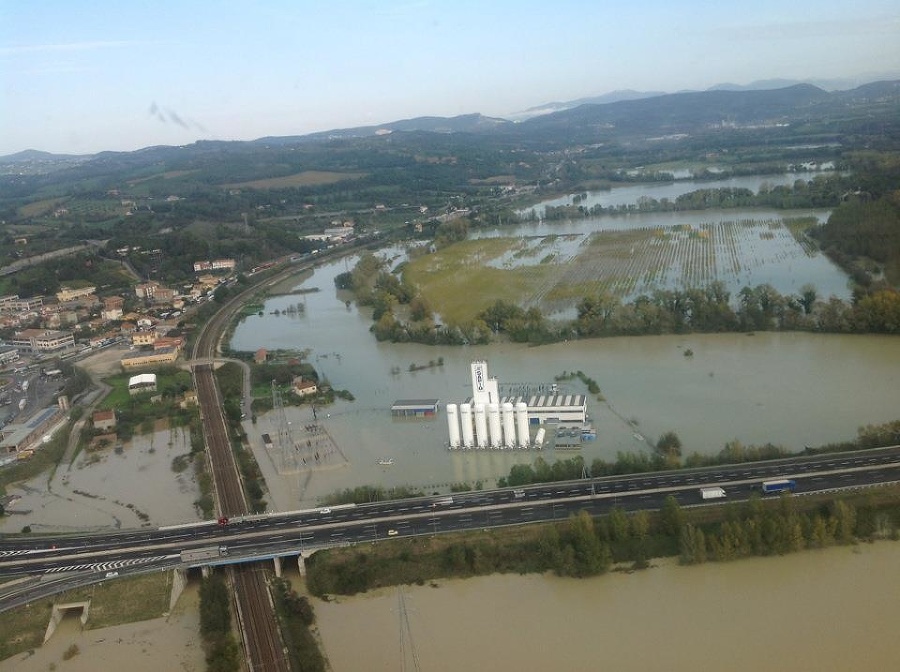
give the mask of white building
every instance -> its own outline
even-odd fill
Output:
[[[583,428],[587,420],[587,396],[577,394],[560,394],[556,385],[549,386],[549,393],[504,396],[500,394],[498,380],[489,376],[487,362],[478,359],[470,364],[472,396],[461,404],[451,403],[447,405],[447,413],[450,448],[506,449],[540,447],[531,437],[531,426],[549,423],[574,428]]]

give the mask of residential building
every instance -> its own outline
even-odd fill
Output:
[[[293,380],[292,387],[292,391],[299,396],[303,397],[309,395],[316,394],[318,390],[317,385],[313,380],[304,380],[302,377],[298,377]]]
[[[33,353],[52,352],[75,346],[74,336],[73,332],[36,329],[27,329],[20,332],[16,332],[12,340],[12,345],[22,350],[28,350]]]
[[[11,313],[20,313],[38,311],[43,305],[43,297],[39,297],[21,298],[17,295],[7,295],[0,298],[0,312]]]
[[[0,348],[0,366],[2,366],[19,360],[20,357],[18,349],[14,347],[7,347],[3,348]]]
[[[136,352],[125,356],[119,361],[122,368],[127,370],[172,364],[177,360],[178,355],[178,351],[173,348],[158,351],[148,352]]]
[[[113,296],[109,297],[106,297],[102,300],[103,306],[101,313],[102,318],[108,321],[112,321],[121,319],[123,315],[124,298],[117,296]]]
[[[135,331],[131,334],[131,342],[135,347],[150,346],[154,345],[158,337],[156,330],[150,328],[149,330]]]
[[[216,259],[218,260],[204,261],[198,261],[194,262],[193,267],[195,272],[202,272],[212,270],[233,270],[236,266],[236,261],[233,259]]]
[[[78,288],[62,287],[59,292],[56,293],[56,297],[59,302],[62,303],[86,297],[95,293],[97,287],[93,286],[85,286],[87,287]]]
[[[94,429],[101,431],[108,431],[115,428],[116,424],[115,410],[109,410],[103,410],[94,412],[92,418]]]
[[[154,298],[156,291],[160,286],[159,282],[151,281],[146,283],[142,283],[135,285],[135,294],[140,299],[151,300]]]
[[[153,344],[155,350],[173,348],[180,352],[184,346],[185,340],[183,337],[158,336]]]

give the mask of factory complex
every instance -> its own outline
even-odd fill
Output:
[[[548,429],[564,440],[556,442],[557,447],[571,447],[580,446],[581,441],[595,438],[594,430],[587,425],[586,396],[578,394],[561,394],[555,384],[547,390],[542,386],[519,385],[511,394],[502,394],[497,379],[489,377],[487,362],[480,360],[471,362],[472,397],[459,404],[449,402],[446,406],[449,435],[449,449],[516,449],[543,448]]]

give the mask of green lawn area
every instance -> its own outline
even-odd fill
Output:
[[[105,378],[104,382],[112,387],[112,390],[99,407],[101,410],[118,409],[130,406],[132,398],[128,390],[128,380],[136,374],[132,371]],[[155,372],[157,376],[157,393],[163,393],[181,388],[188,389],[192,388],[190,373],[173,367],[169,367]]]

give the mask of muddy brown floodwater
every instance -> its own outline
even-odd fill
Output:
[[[48,642],[38,649],[13,656],[0,662],[0,672],[45,672],[50,669],[66,672],[202,672],[206,669],[205,658],[199,634],[199,589],[197,584],[190,584],[180,598],[173,611],[165,618],[92,630],[84,630],[76,615],[65,617]],[[73,647],[77,647],[77,654],[71,655],[66,653]]]
[[[331,603],[317,602],[315,607],[322,638],[334,671],[420,669],[432,672],[465,670],[520,671],[525,670],[591,670],[696,672],[700,670],[799,670],[834,671],[895,669],[900,658],[894,633],[900,618],[900,585],[897,581],[900,543],[881,543],[686,568],[667,560],[650,570],[631,574],[617,573],[585,580],[540,576],[501,575],[465,580],[440,581],[438,587],[403,587],[402,605],[397,589],[388,589]]]

